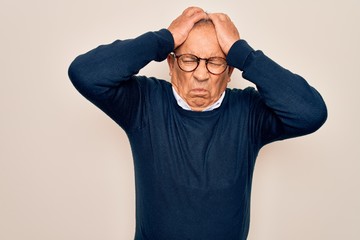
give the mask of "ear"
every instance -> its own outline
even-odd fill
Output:
[[[231,76],[233,72],[234,68],[234,67],[229,66],[228,73],[229,78],[228,82],[232,81],[231,80]]]
[[[167,61],[169,68],[169,74],[171,75],[174,68],[175,60],[174,56],[173,56],[170,54],[169,53],[167,57]]]

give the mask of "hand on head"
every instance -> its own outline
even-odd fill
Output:
[[[183,43],[186,39],[194,24],[202,19],[206,19],[207,18],[207,14],[200,8],[196,7],[190,7],[186,9],[185,9],[182,14],[173,21],[168,28],[168,30],[172,33],[174,40],[174,47],[175,49]]]
[[[167,29],[172,33],[174,40],[174,50],[178,47],[186,40],[189,33],[193,27],[195,23],[203,19],[210,19],[213,23],[215,27],[217,38],[219,42],[220,46],[225,54],[227,54],[231,47],[236,41],[240,39],[239,33],[237,29],[229,17],[225,14],[221,13],[217,13],[207,14],[203,9],[196,7],[190,7],[185,9],[182,14],[173,21]]]
[[[240,35],[237,29],[234,24],[231,20],[226,14],[220,13],[211,13],[213,14],[208,14],[209,19],[212,21],[215,27],[217,38],[219,42],[220,46],[225,54],[226,55],[227,55],[231,47],[236,41],[240,39]]]

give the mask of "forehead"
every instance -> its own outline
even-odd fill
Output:
[[[225,57],[224,53],[222,51],[217,39],[214,25],[210,22],[201,22],[196,24],[190,32],[187,38],[183,44],[175,51],[181,54],[190,53],[203,58],[214,57],[214,56]]]

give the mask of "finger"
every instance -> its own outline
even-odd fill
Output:
[[[217,14],[211,13],[212,14],[208,14],[208,18],[212,21],[215,26],[217,25],[219,21],[218,18]]]
[[[190,17],[197,13],[202,12],[204,12],[204,10],[198,7],[190,7],[188,8],[183,11],[183,15]]]
[[[205,11],[200,8],[196,7],[191,7],[186,9],[185,9],[183,13],[182,14],[183,17],[188,17],[188,18],[193,16],[199,13],[203,12]]]
[[[220,13],[210,13],[212,14],[208,14],[208,16],[214,23],[214,21],[216,22],[230,20],[230,19],[226,14]]]
[[[208,17],[206,13],[202,11],[202,12],[195,13],[195,14],[191,16],[191,19],[193,23],[195,23],[203,19],[207,19]]]

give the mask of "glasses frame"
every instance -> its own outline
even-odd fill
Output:
[[[222,57],[218,57],[202,58],[195,56],[197,55],[191,54],[183,54],[177,55],[173,52],[171,53],[170,53],[176,60],[177,64],[182,71],[187,72],[191,72],[195,71],[198,67],[200,63],[201,60],[203,60],[205,61],[205,65],[208,72],[214,75],[219,75],[225,72],[228,67],[228,65],[226,59]],[[197,63],[196,67],[192,70],[191,71],[187,70],[185,70],[180,66],[179,62],[179,58],[184,55],[188,55],[192,56],[197,59]],[[226,66],[222,72],[218,73],[214,73],[209,70],[208,65],[209,60],[213,59],[214,58],[219,58],[223,59],[226,65]]]

